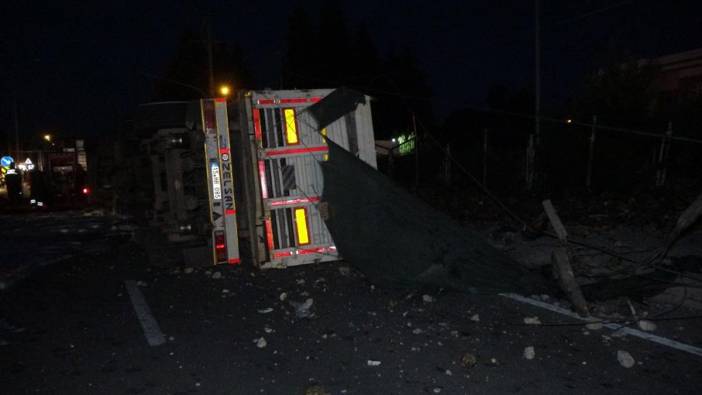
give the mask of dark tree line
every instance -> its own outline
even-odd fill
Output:
[[[333,88],[344,86],[359,90],[373,98],[372,106],[376,138],[388,138],[411,131],[413,127],[412,116],[419,120],[419,124],[429,126],[435,124],[431,104],[431,92],[426,77],[412,51],[406,48],[382,55],[365,25],[350,26],[340,8],[329,1],[313,15],[300,5],[292,11],[288,19],[288,26],[284,37],[285,49],[280,75],[279,88],[291,89]],[[208,89],[207,45],[205,31],[186,31],[181,38],[175,53],[165,72],[154,84],[153,100],[181,100],[199,98]],[[238,45],[224,42],[214,42],[214,78],[217,83],[229,83],[233,86],[257,89],[252,84],[253,78],[243,61],[244,56]]]
[[[209,73],[207,36],[204,31],[187,30],[182,34],[175,53],[162,76],[155,76],[153,100],[187,100],[199,98],[209,91]],[[214,80],[216,84],[227,84],[233,87],[244,87],[249,85],[252,79],[251,74],[243,61],[243,54],[241,48],[236,44],[218,41],[214,41],[212,47],[213,68]]]
[[[372,105],[376,138],[386,138],[413,130],[412,115],[416,117],[422,125],[433,125],[434,121],[431,105],[431,91],[425,74],[421,69],[415,56],[407,49],[383,55],[379,51],[370,33],[364,24],[350,28],[344,15],[338,6],[328,3],[320,9],[317,21],[302,7],[296,7],[289,17],[286,44],[287,49],[283,65],[283,87],[293,89],[349,87],[359,90],[373,97],[374,101]]]

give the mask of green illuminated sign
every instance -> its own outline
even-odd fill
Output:
[[[401,135],[396,138],[397,145],[397,149],[400,155],[406,155],[412,153],[415,149],[415,137],[414,133],[405,135]]]

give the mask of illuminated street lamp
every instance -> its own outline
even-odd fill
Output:
[[[226,97],[228,97],[231,93],[231,88],[227,85],[221,85],[219,88],[219,92],[221,96]]]
[[[53,137],[49,134],[44,134],[43,137],[44,140],[48,142],[51,142],[52,138]]]

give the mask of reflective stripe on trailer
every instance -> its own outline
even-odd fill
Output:
[[[287,145],[296,145],[300,144],[297,125],[296,113],[294,108],[283,108],[283,113],[285,129],[285,137]]]
[[[305,198],[299,198],[279,200],[270,201],[269,204],[272,207],[282,207],[307,203],[315,203],[320,202],[321,198],[317,196]]]
[[[268,194],[266,178],[265,171],[265,163],[262,159],[258,161],[258,166],[260,182],[262,198],[267,199],[268,198]]]
[[[303,207],[298,207],[293,209],[294,215],[294,219],[296,227],[296,232],[298,245],[306,245],[310,244],[309,226],[307,218],[307,208]]]
[[[268,250],[271,251],[274,249],[274,243],[273,236],[272,223],[270,218],[266,218],[265,220],[266,238]]]
[[[265,151],[265,155],[268,157],[284,155],[289,155],[310,153],[317,152],[328,152],[328,148],[325,144],[325,146],[320,146],[305,148],[280,149],[273,149]]]
[[[290,257],[296,255],[323,254],[336,253],[336,246],[329,246],[327,247],[318,247],[302,249],[297,249],[281,251],[277,251],[273,252],[273,258],[279,258]]]
[[[254,129],[255,135],[255,139],[259,141],[263,140],[262,139],[262,132],[260,120],[260,114],[259,110],[254,108],[255,109],[252,109],[253,113]]]
[[[287,104],[296,104],[315,103],[320,101],[322,97],[312,97],[308,98],[294,98],[272,99],[259,99],[255,102],[259,105],[264,105]]]

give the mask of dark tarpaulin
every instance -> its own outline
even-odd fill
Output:
[[[542,277],[532,273],[483,240],[482,236],[461,226],[449,217],[410,194],[383,175],[334,143],[329,142],[329,160],[321,163],[325,182],[323,197],[329,208],[329,217],[326,222],[340,254],[352,265],[362,271],[374,282],[393,286],[408,287],[433,286],[468,292],[491,293],[503,292],[540,293],[547,290]]]
[[[360,92],[347,88],[338,88],[318,102],[306,109],[314,118],[317,123],[317,130],[321,130],[346,114],[354,111],[359,104],[366,102],[366,96]]]

